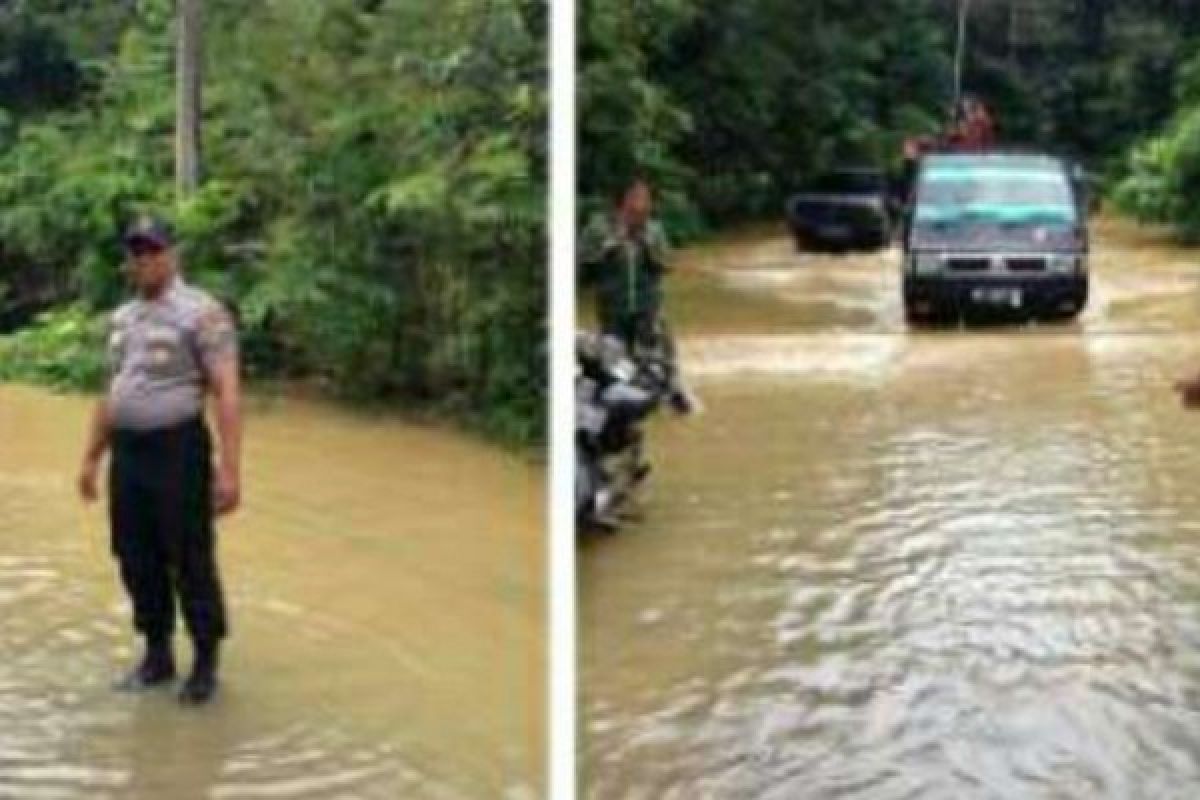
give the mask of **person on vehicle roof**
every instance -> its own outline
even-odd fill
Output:
[[[995,126],[992,118],[984,103],[975,96],[967,95],[962,99],[956,112],[956,120],[946,140],[950,149],[958,151],[976,152],[988,150],[995,146]]]

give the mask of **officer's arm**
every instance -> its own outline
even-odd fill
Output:
[[[101,461],[109,445],[111,425],[108,401],[106,397],[97,402],[92,418],[82,466],[78,477],[78,489],[83,499],[89,503],[96,501],[98,490],[98,474]]]
[[[109,376],[109,384],[103,394],[96,403],[91,417],[79,479],[79,490],[84,499],[89,502],[96,500],[97,490],[97,474],[102,460],[109,447],[111,435],[111,406],[109,398],[111,390],[111,381],[119,367],[119,363],[123,355],[120,347],[114,345],[114,323],[110,319],[107,347],[107,361]]]
[[[216,362],[209,371],[215,407],[215,413],[219,444],[220,469],[236,482],[240,476],[240,457],[242,433],[240,376],[236,357],[229,357]]]
[[[234,493],[240,480],[240,463],[242,432],[240,375],[236,330],[232,319],[223,307],[215,306],[200,319],[198,334],[199,349],[214,401],[219,447],[219,479],[232,483]]]
[[[107,393],[97,401],[92,415],[84,457],[85,465],[97,466],[108,449],[111,432],[109,403]]]

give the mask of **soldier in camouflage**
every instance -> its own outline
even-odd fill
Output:
[[[669,399],[675,409],[686,413],[695,409],[696,401],[682,383],[675,357],[674,345],[663,315],[663,278],[669,271],[670,246],[661,223],[652,217],[653,197],[649,184],[644,179],[635,179],[620,192],[614,209],[608,214],[601,214],[589,221],[580,238],[580,273],[584,281],[595,285],[598,317],[602,331],[619,339],[632,350],[640,346],[653,349],[659,339],[669,361]]]
[[[136,691],[172,682],[176,673],[171,641],[174,630],[176,595],[194,647],[194,665],[178,696],[183,704],[200,705],[211,699],[217,687],[218,645],[227,633],[225,608],[215,556],[214,516],[232,512],[239,506],[241,427],[239,365],[235,326],[228,312],[208,294],[183,282],[169,229],[156,219],[141,219],[126,232],[124,243],[137,296],[113,314],[108,344],[111,376],[107,392],[96,405],[79,480],[81,494],[88,503],[97,497],[97,475],[105,453],[111,450],[108,487],[112,545],[122,580],[132,602],[134,627],[147,641],[142,660],[117,686]],[[204,418],[206,399],[212,396],[219,442],[215,470],[209,431]]]

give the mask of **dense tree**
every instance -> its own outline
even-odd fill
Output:
[[[719,221],[773,209],[782,194],[798,180],[839,161],[882,161],[891,157],[904,133],[935,129],[950,81],[948,48],[928,4],[890,0],[869,4],[840,0],[800,3],[785,0],[751,0],[730,4],[715,0],[660,0],[631,4],[615,0],[588,0],[581,22],[581,185],[590,204],[601,202],[612,180],[631,171],[649,172],[665,188],[677,222]]]
[[[975,24],[971,78],[998,99],[1010,136],[1063,150],[1088,161],[1108,179],[1117,207],[1147,221],[1169,223],[1189,239],[1200,239],[1200,152],[1200,60],[1194,56],[1200,40],[1200,3],[1190,0],[1053,0],[1045,1],[984,2]]]
[[[614,179],[633,171],[649,172],[665,189],[676,231],[685,233],[745,216],[777,213],[782,198],[802,179],[836,164],[857,162],[895,167],[903,137],[941,129],[954,101],[953,57],[960,0],[805,0],[745,0],[736,4],[711,0],[586,0],[581,17],[581,188],[590,207],[602,202]],[[964,86],[992,105],[1005,141],[1039,146],[1082,158],[1098,171],[1116,175],[1131,144],[1172,115],[1171,86],[1200,31],[1200,4],[1189,0],[972,0],[967,33]]]
[[[1101,170],[1111,170],[1139,135],[1163,122],[1171,113],[1170,86],[1187,53],[1187,46],[1200,31],[1194,3],[1150,3],[1126,0],[975,0],[969,37],[967,83],[989,98],[997,110],[1007,139],[1032,142],[1082,158]],[[941,17],[947,21],[957,3],[941,2]]]
[[[0,38],[34,29],[45,52],[60,54],[79,88],[55,97],[37,90],[34,72],[9,69],[18,89],[0,95],[0,121],[8,119],[9,146],[0,152],[0,310],[21,298],[55,302],[57,311],[0,347],[0,375],[33,372],[72,384],[96,378],[79,342],[98,328],[94,320],[120,298],[118,230],[131,211],[170,208],[184,238],[189,275],[234,302],[240,311],[251,367],[259,373],[316,379],[336,392],[450,409],[506,436],[528,440],[541,437],[544,399],[546,82],[543,1],[532,0],[270,0],[260,3],[214,0],[205,2],[204,180],[196,193],[177,206],[173,183],[175,3],[170,0],[71,2],[27,0],[0,16]]]

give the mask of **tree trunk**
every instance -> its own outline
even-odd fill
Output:
[[[178,104],[176,156],[177,193],[181,200],[192,194],[199,187],[201,164],[200,142],[201,138],[202,68],[203,35],[202,30],[202,0],[178,0],[177,100]]]

